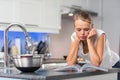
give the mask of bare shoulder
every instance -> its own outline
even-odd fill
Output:
[[[105,43],[106,39],[106,37],[105,33],[103,33],[98,37],[97,42],[97,44],[101,45]]]
[[[98,39],[106,39],[106,37],[105,33],[102,33],[99,37]]]

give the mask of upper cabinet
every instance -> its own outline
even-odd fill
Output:
[[[72,9],[78,8],[76,9],[81,8],[82,8],[86,7],[87,3],[87,0],[60,0],[61,2],[61,13],[64,14],[65,14],[69,13],[71,9]],[[74,5],[74,8],[73,7]]]
[[[84,8],[87,4],[87,2],[86,4],[87,0],[60,0],[61,2],[62,7],[63,6],[67,6],[72,7],[70,6],[75,5],[83,7],[84,5]]]
[[[0,0],[0,27],[2,23],[3,24],[7,24],[7,25],[11,23],[16,22],[21,23],[26,25],[26,27],[27,31],[34,32],[40,32],[55,33],[59,33],[59,31],[61,28],[61,14],[68,13],[70,11],[70,7],[72,6],[76,7],[75,6],[79,7],[79,6],[84,9],[87,9],[92,10],[96,12],[100,12],[101,10],[100,4],[101,0]],[[5,28],[6,27],[1,27],[0,30]],[[19,30],[15,28],[14,28],[13,30]]]
[[[23,23],[24,24],[39,25],[39,21],[40,19],[39,20],[40,16],[40,10],[39,10],[41,7],[40,3],[41,5],[41,0],[15,0],[15,13],[16,21],[19,22]]]
[[[102,22],[102,0],[61,0],[61,7],[62,11],[61,9],[63,17],[63,18],[72,19],[71,16],[66,15],[69,14],[71,12],[73,12],[73,14],[75,10],[80,10],[78,9],[89,11],[90,14],[92,15],[94,24],[97,28],[101,28]]]
[[[96,13],[100,12],[101,4],[101,0],[61,0],[62,13],[64,13],[62,14],[70,12],[70,9],[78,9],[85,10],[93,12],[98,12]]]
[[[40,32],[55,33],[59,33],[59,29],[61,28],[61,19],[60,15],[61,17],[60,10],[60,4],[59,0],[0,0],[0,8],[1,12],[0,14],[1,20],[0,18],[0,23],[7,23],[7,24],[15,22],[21,23],[26,25],[26,27],[27,31],[34,32]],[[19,30],[17,29],[12,29],[15,30]]]
[[[40,23],[41,27],[48,29],[56,30],[61,28],[60,24],[61,26],[61,20],[60,7],[60,0],[42,0],[42,7],[40,8],[41,10],[39,11],[43,14],[41,14]],[[45,26],[42,26],[43,25]]]
[[[8,22],[6,23],[11,22],[14,20],[14,4],[13,0],[0,0],[0,22],[4,23]]]

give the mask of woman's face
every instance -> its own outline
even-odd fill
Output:
[[[77,20],[75,20],[74,25],[74,27],[76,34],[80,40],[84,41],[85,40],[86,40],[88,35],[91,28],[90,23],[86,22],[87,21],[83,21],[79,19]]]

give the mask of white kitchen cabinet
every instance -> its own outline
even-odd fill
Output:
[[[2,19],[0,19],[0,21],[2,24],[6,23],[8,24],[14,22],[16,22],[21,23],[26,25],[26,27],[27,31],[34,32],[41,32],[54,33],[58,33],[60,28],[61,28],[61,20],[59,0],[1,0],[0,3],[1,4],[0,7],[1,11],[0,16]],[[15,29],[10,29],[12,30],[19,31],[18,28],[13,28]]]
[[[18,22],[26,24],[37,24],[38,20],[37,18],[39,15],[39,11],[37,14],[37,10],[39,9],[38,1],[36,0],[28,0],[30,1],[26,0],[0,0],[0,11],[1,9],[0,14],[0,19],[1,17],[0,22],[3,23],[7,23]]]
[[[38,25],[39,23],[39,18],[40,14],[39,7],[40,9],[41,0],[15,0],[16,6],[16,11],[15,9],[16,13],[16,21],[21,22],[19,23],[27,24]]]
[[[26,24],[26,27],[27,31],[33,32],[38,31],[39,31],[39,26],[38,28],[39,24],[39,21],[40,11],[38,11],[40,7],[40,1],[42,0],[0,0],[0,11],[1,9],[0,15],[0,19],[1,17],[0,22],[0,26],[1,26],[0,30],[4,30],[7,26],[8,24],[13,23],[17,23],[15,22],[19,23]],[[17,26],[16,28],[13,28],[9,30],[16,31],[21,31],[21,28],[20,30]]]
[[[40,20],[40,27],[44,28],[45,29],[58,30],[62,27],[60,26],[61,24],[61,20],[60,7],[60,0],[42,0],[42,7],[40,9],[42,10],[40,10],[42,14],[41,13]]]
[[[62,11],[67,10],[64,8],[68,8],[70,12],[70,8],[73,8],[86,10],[93,11],[99,13],[101,12],[102,2],[102,0],[61,0],[61,6],[64,7]]]
[[[77,8],[78,8],[82,7],[80,8],[90,10],[98,12],[101,5],[100,2],[101,4],[102,0],[61,0],[61,6],[70,7],[75,6],[73,7],[77,6]]]
[[[14,2],[13,1],[15,0],[0,0],[0,23],[9,22],[13,22],[11,21],[15,18],[13,17],[14,15]]]
[[[76,9],[81,8],[85,8],[87,5],[87,0],[60,0],[61,2],[61,13],[64,14],[69,13],[70,12],[70,8],[73,8],[73,6],[76,7],[78,8]]]
[[[61,5],[64,6],[71,7],[73,5],[84,7],[87,5],[87,3],[86,5],[87,0],[61,0]]]
[[[59,0],[25,0],[27,1],[23,0],[17,0],[19,1],[18,10],[16,10],[17,12],[18,18],[17,18],[19,22],[21,22],[25,24],[32,24],[34,27],[34,25],[37,27],[30,29],[32,30],[36,28],[36,31],[39,32],[58,33],[60,28],[61,28],[61,18]]]

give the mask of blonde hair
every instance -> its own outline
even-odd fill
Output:
[[[73,17],[74,22],[79,19],[83,21],[85,21],[91,24],[92,24],[92,19],[90,14],[86,11],[77,11],[74,15],[74,19]]]

